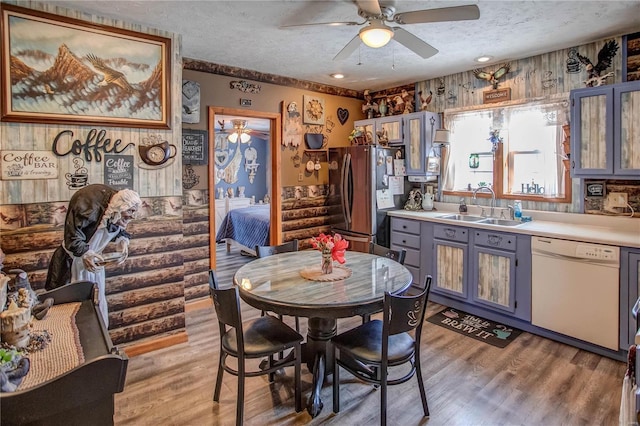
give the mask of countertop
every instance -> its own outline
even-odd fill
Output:
[[[640,248],[640,219],[636,218],[550,212],[523,210],[523,216],[531,216],[534,220],[515,226],[507,226],[448,219],[442,219],[441,216],[458,213],[458,204],[444,203],[434,203],[435,211],[422,211],[396,210],[387,212],[388,216],[427,221],[471,228],[489,229],[497,231],[536,236],[548,237],[592,243],[604,244],[622,247]],[[474,206],[468,206],[468,215],[480,215],[480,209]]]

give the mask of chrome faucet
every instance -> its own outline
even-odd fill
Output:
[[[476,196],[477,192],[478,192],[484,189],[488,190],[491,194],[492,198],[491,199],[491,204],[490,217],[494,217],[495,199],[495,192],[488,186],[483,186],[476,188],[473,192],[473,193],[472,197],[475,202],[476,200],[477,202]],[[484,213],[484,208],[483,211]]]

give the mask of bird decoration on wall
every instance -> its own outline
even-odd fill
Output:
[[[474,69],[473,73],[477,79],[486,80],[491,83],[494,90],[498,89],[498,80],[506,75],[510,70],[510,64],[502,64],[496,71],[492,72],[487,72],[480,69]]]
[[[425,99],[422,95],[422,91],[418,92],[421,103],[421,110],[425,112],[428,108],[429,103],[430,104],[432,99],[433,93],[432,91],[429,91],[429,94]]]
[[[97,71],[102,74],[104,78],[99,84],[101,86],[106,86],[110,84],[115,84],[125,91],[130,93],[134,92],[134,89],[127,80],[124,74],[107,66],[103,60],[92,54],[85,55],[85,57],[95,69]]]
[[[605,74],[602,74],[611,64],[613,58],[616,54],[619,47],[615,40],[608,40],[601,49],[598,54],[598,62],[594,66],[590,59],[577,53],[577,56],[581,63],[585,65],[588,77],[584,82],[587,87],[596,87],[602,85],[607,78],[613,76],[614,72],[612,71]]]

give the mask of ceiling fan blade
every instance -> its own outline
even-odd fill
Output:
[[[467,20],[474,20],[479,19],[480,13],[479,9],[477,5],[467,5],[465,6],[447,7],[443,8],[422,10],[398,13],[393,18],[396,23],[401,24],[410,24]]]
[[[411,50],[424,59],[426,59],[438,53],[438,50],[411,33],[399,27],[393,27],[394,33],[393,39]]]
[[[378,0],[354,0],[360,10],[364,11],[369,15],[378,16],[382,14],[382,12]]]
[[[346,59],[356,50],[357,50],[360,45],[361,41],[359,35],[357,35],[333,58],[334,61]]]
[[[359,22],[351,21],[346,21],[344,22],[333,22],[311,23],[298,24],[282,25],[278,27],[281,29],[298,27],[319,26],[357,26],[362,25],[368,21]]]

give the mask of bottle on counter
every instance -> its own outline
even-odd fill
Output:
[[[462,213],[467,213],[468,210],[464,198],[462,198],[460,199],[459,212]]]
[[[519,200],[515,200],[514,203],[514,216],[515,220],[521,220],[522,216],[522,208],[521,201]]]

